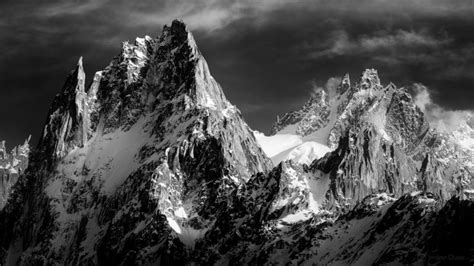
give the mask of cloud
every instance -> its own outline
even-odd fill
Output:
[[[474,111],[457,111],[447,110],[443,108],[437,104],[433,102],[430,92],[427,87],[421,84],[413,84],[414,95],[414,99],[415,103],[424,113],[427,119],[431,126],[442,132],[449,133],[453,131],[458,129],[462,122],[466,121],[467,117],[474,115]]]
[[[343,30],[337,30],[332,33],[327,44],[330,46],[320,51],[317,51],[310,53],[310,57],[314,58],[327,57],[331,57],[345,54],[355,49],[357,45],[350,40],[347,32]]]
[[[324,86],[322,87],[317,85],[316,81],[311,82],[313,83],[311,95],[313,96],[318,93],[322,91],[326,92],[328,95],[329,101],[334,100],[337,93],[337,89],[340,84],[341,84],[342,78],[340,77],[330,77],[326,82]]]
[[[56,2],[54,1],[47,4],[37,9],[35,12],[36,15],[49,18],[50,17],[62,16],[69,15],[81,15],[102,8],[105,4],[109,2],[108,0],[82,0],[80,1],[60,1]]]
[[[319,0],[195,0],[143,0],[139,1],[119,0],[52,0],[41,2],[42,6],[34,10],[33,14],[47,18],[74,15],[83,15],[93,11],[97,12],[101,11],[122,18],[126,22],[134,25],[165,24],[176,18],[182,19],[188,23],[195,29],[206,31],[213,31],[224,27],[237,20],[244,19],[250,19],[257,24],[266,20],[267,16],[275,12],[293,9],[296,12],[316,12],[331,13],[346,12],[350,15],[365,17],[380,16],[389,13],[444,15],[451,13],[460,13],[469,15],[469,10],[473,10],[472,2],[468,0],[449,1],[445,0],[402,0],[398,1],[378,0],[366,0],[362,1],[342,0],[335,1]],[[404,39],[417,36],[400,36]]]
[[[436,49],[451,42],[449,38],[445,37],[439,38],[430,35],[425,31],[408,31],[400,29],[392,33],[386,32],[379,32],[372,35],[363,35],[353,38],[352,39],[345,30],[338,29],[333,32],[326,43],[327,47],[321,50],[313,51],[309,53],[309,56],[314,59],[325,57],[333,57],[348,54],[353,55],[358,54],[384,52],[388,50],[401,52],[410,51],[417,48],[421,48],[425,49],[429,48]],[[383,60],[387,60],[385,57],[379,57]]]
[[[420,84],[414,84],[415,95],[414,100],[416,105],[420,108],[422,112],[426,112],[427,110],[433,103],[431,99],[430,93],[429,93],[427,88],[424,86]]]
[[[235,1],[203,0],[198,0],[194,1],[163,1],[159,9],[152,6],[145,10],[141,9],[137,10],[136,9],[129,13],[131,19],[130,21],[136,25],[163,24],[167,23],[176,18],[184,20],[194,30],[212,31],[223,28],[236,20],[243,19],[247,17],[255,18],[261,16],[265,13],[282,8],[287,5],[291,4],[292,1],[274,0],[264,0],[260,1],[244,0]]]
[[[442,39],[439,39],[429,35],[425,32],[417,32],[411,31],[399,30],[392,34],[383,34],[376,36],[366,36],[362,37],[359,41],[359,47],[365,50],[370,51],[374,51],[380,49],[390,48],[395,47],[405,47],[409,48],[418,47],[438,47],[442,45],[450,42],[450,40],[446,38]]]

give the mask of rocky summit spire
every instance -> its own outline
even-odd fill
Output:
[[[165,99],[177,98],[186,95],[191,100],[191,104],[202,107],[223,110],[230,106],[225,97],[220,86],[211,75],[206,61],[197,47],[196,43],[192,34],[181,20],[174,20],[170,26],[164,26],[163,32],[159,40],[159,44],[153,58],[150,63],[150,68],[153,79],[152,86],[161,89],[157,92],[162,94]],[[182,83],[175,82],[180,80]]]
[[[349,74],[347,72],[343,77],[341,81],[341,84],[337,87],[336,91],[338,95],[345,93],[350,87],[351,86]]]
[[[186,24],[181,20],[174,20],[170,26],[165,25],[163,29],[162,35],[159,39],[168,38],[168,42],[175,46],[179,46],[185,44],[191,49],[190,53],[191,57],[196,57],[200,55],[200,53],[196,43],[192,34],[189,30]]]
[[[374,190],[385,190],[398,196],[406,192],[422,188],[437,194],[444,198],[448,198],[461,189],[463,182],[452,181],[451,176],[468,176],[469,169],[464,171],[464,152],[458,152],[455,158],[443,154],[447,148],[441,148],[450,141],[443,140],[433,133],[422,111],[418,108],[408,92],[391,84],[382,89],[377,71],[373,69],[367,69],[362,74],[360,83],[354,85],[348,92],[341,94],[337,100],[320,109],[303,107],[298,110],[285,114],[276,124],[275,135],[293,134],[302,137],[304,143],[287,150],[288,158],[303,158],[307,154],[302,147],[310,147],[312,140],[333,149],[332,158],[318,162],[321,169],[331,165],[333,170],[331,178],[334,199],[339,202],[342,196],[349,201],[361,199]],[[271,158],[281,160],[285,157],[278,155]],[[349,83],[348,78],[343,80],[342,84]],[[437,162],[436,157],[443,158]]]
[[[86,105],[85,80],[85,75],[83,67],[82,57],[80,57],[76,67],[69,75],[65,83],[61,92],[57,94],[49,111],[47,122],[44,128],[39,144],[40,151],[44,152],[52,158],[60,158],[69,151],[72,147],[77,146],[82,147],[85,143],[87,139],[87,117],[88,117]]]
[[[360,85],[362,89],[364,89],[375,88],[373,89],[381,88],[380,79],[379,79],[377,70],[373,69],[366,69],[362,74],[361,76]]]
[[[104,124],[104,132],[112,131],[119,127],[132,125],[146,110],[156,108],[157,103],[172,102],[180,101],[185,109],[202,108],[222,111],[231,107],[224,95],[221,88],[210,73],[208,65],[199,50],[191,33],[182,21],[174,20],[171,25],[165,25],[162,34],[154,40],[148,37],[136,39],[135,44],[125,42],[119,56],[115,58],[100,75],[100,82],[94,82],[89,92],[89,96],[96,98],[90,105],[91,124],[89,128],[96,128],[102,116]]]

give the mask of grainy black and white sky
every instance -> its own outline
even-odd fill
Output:
[[[350,73],[353,80],[358,78],[364,68],[377,68],[384,84],[391,81],[400,86],[408,86],[413,83],[421,83],[427,87],[428,101],[443,110],[474,110],[474,0],[363,0],[359,1],[345,0],[261,0],[212,0],[208,1],[152,0],[131,1],[125,0],[55,0],[1,0],[0,5],[0,139],[6,139],[10,147],[21,142],[31,132],[34,141],[38,140],[50,104],[54,96],[61,88],[66,76],[75,65],[79,57],[83,55],[88,82],[94,72],[105,67],[120,50],[121,42],[145,35],[158,36],[164,24],[168,24],[175,18],[183,19],[192,31],[201,50],[208,62],[213,76],[221,83],[228,98],[239,107],[251,127],[267,133],[277,114],[287,112],[304,103],[315,86],[324,87],[328,78]]]

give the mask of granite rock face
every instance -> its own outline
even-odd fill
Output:
[[[286,160],[274,166],[262,149],[238,109],[227,100],[220,86],[213,77],[191,34],[182,21],[173,21],[158,38],[146,37],[123,43],[121,51],[104,70],[96,72],[90,85],[86,87],[82,58],[68,77],[62,90],[53,101],[40,142],[29,158],[28,166],[10,194],[0,216],[0,265],[82,265],[285,264],[323,264],[424,263],[433,258],[446,262],[443,256],[454,252],[442,243],[459,236],[463,245],[471,249],[472,243],[461,231],[472,232],[472,202],[469,198],[472,178],[469,154],[452,138],[467,135],[473,128],[468,124],[451,135],[443,135],[431,129],[409,94],[393,85],[382,86],[375,70],[365,70],[359,82],[352,85],[346,74],[333,99],[323,91],[315,94],[303,108],[279,118],[274,128],[275,134],[285,132],[321,142],[331,148],[329,153],[307,165]],[[453,225],[444,234],[439,229],[447,224]],[[463,248],[457,256],[468,256]],[[448,157],[454,150],[458,156]]]
[[[43,155],[52,161],[48,163],[53,163],[67,154],[74,146],[83,147],[87,139],[87,131],[89,119],[87,109],[85,86],[85,75],[82,63],[82,58],[80,58],[76,67],[68,76],[61,92],[57,94],[50,108],[47,120],[39,146]]]
[[[300,109],[286,114],[277,118],[277,122],[272,126],[272,134],[275,134],[288,126],[290,130],[294,129],[297,135],[306,136],[324,127],[328,123],[330,107],[328,103],[328,95],[325,91],[321,90],[312,95],[309,101]]]
[[[6,203],[12,189],[14,185],[18,180],[28,166],[28,161],[30,153],[30,148],[29,143],[31,135],[24,143],[13,148],[11,152],[7,152],[4,140],[0,144],[0,211]]]

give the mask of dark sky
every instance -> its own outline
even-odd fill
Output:
[[[328,0],[298,1],[286,0],[196,1],[156,0],[127,1],[123,0],[59,1],[1,0],[0,8],[0,139],[7,139],[9,148],[19,143],[31,133],[35,142],[39,139],[50,103],[79,57],[84,55],[84,63],[89,83],[94,72],[103,69],[120,50],[121,42],[145,35],[159,36],[164,24],[168,24],[175,18],[181,18],[187,23],[208,63],[213,75],[221,84],[227,97],[239,108],[252,128],[268,133],[276,116],[303,104],[315,86],[323,86],[329,78],[349,73],[353,80],[357,80],[362,70],[369,67],[377,69],[384,85],[391,81],[400,86],[421,83],[427,87],[434,102],[446,110],[474,110],[474,0],[398,0]]]

